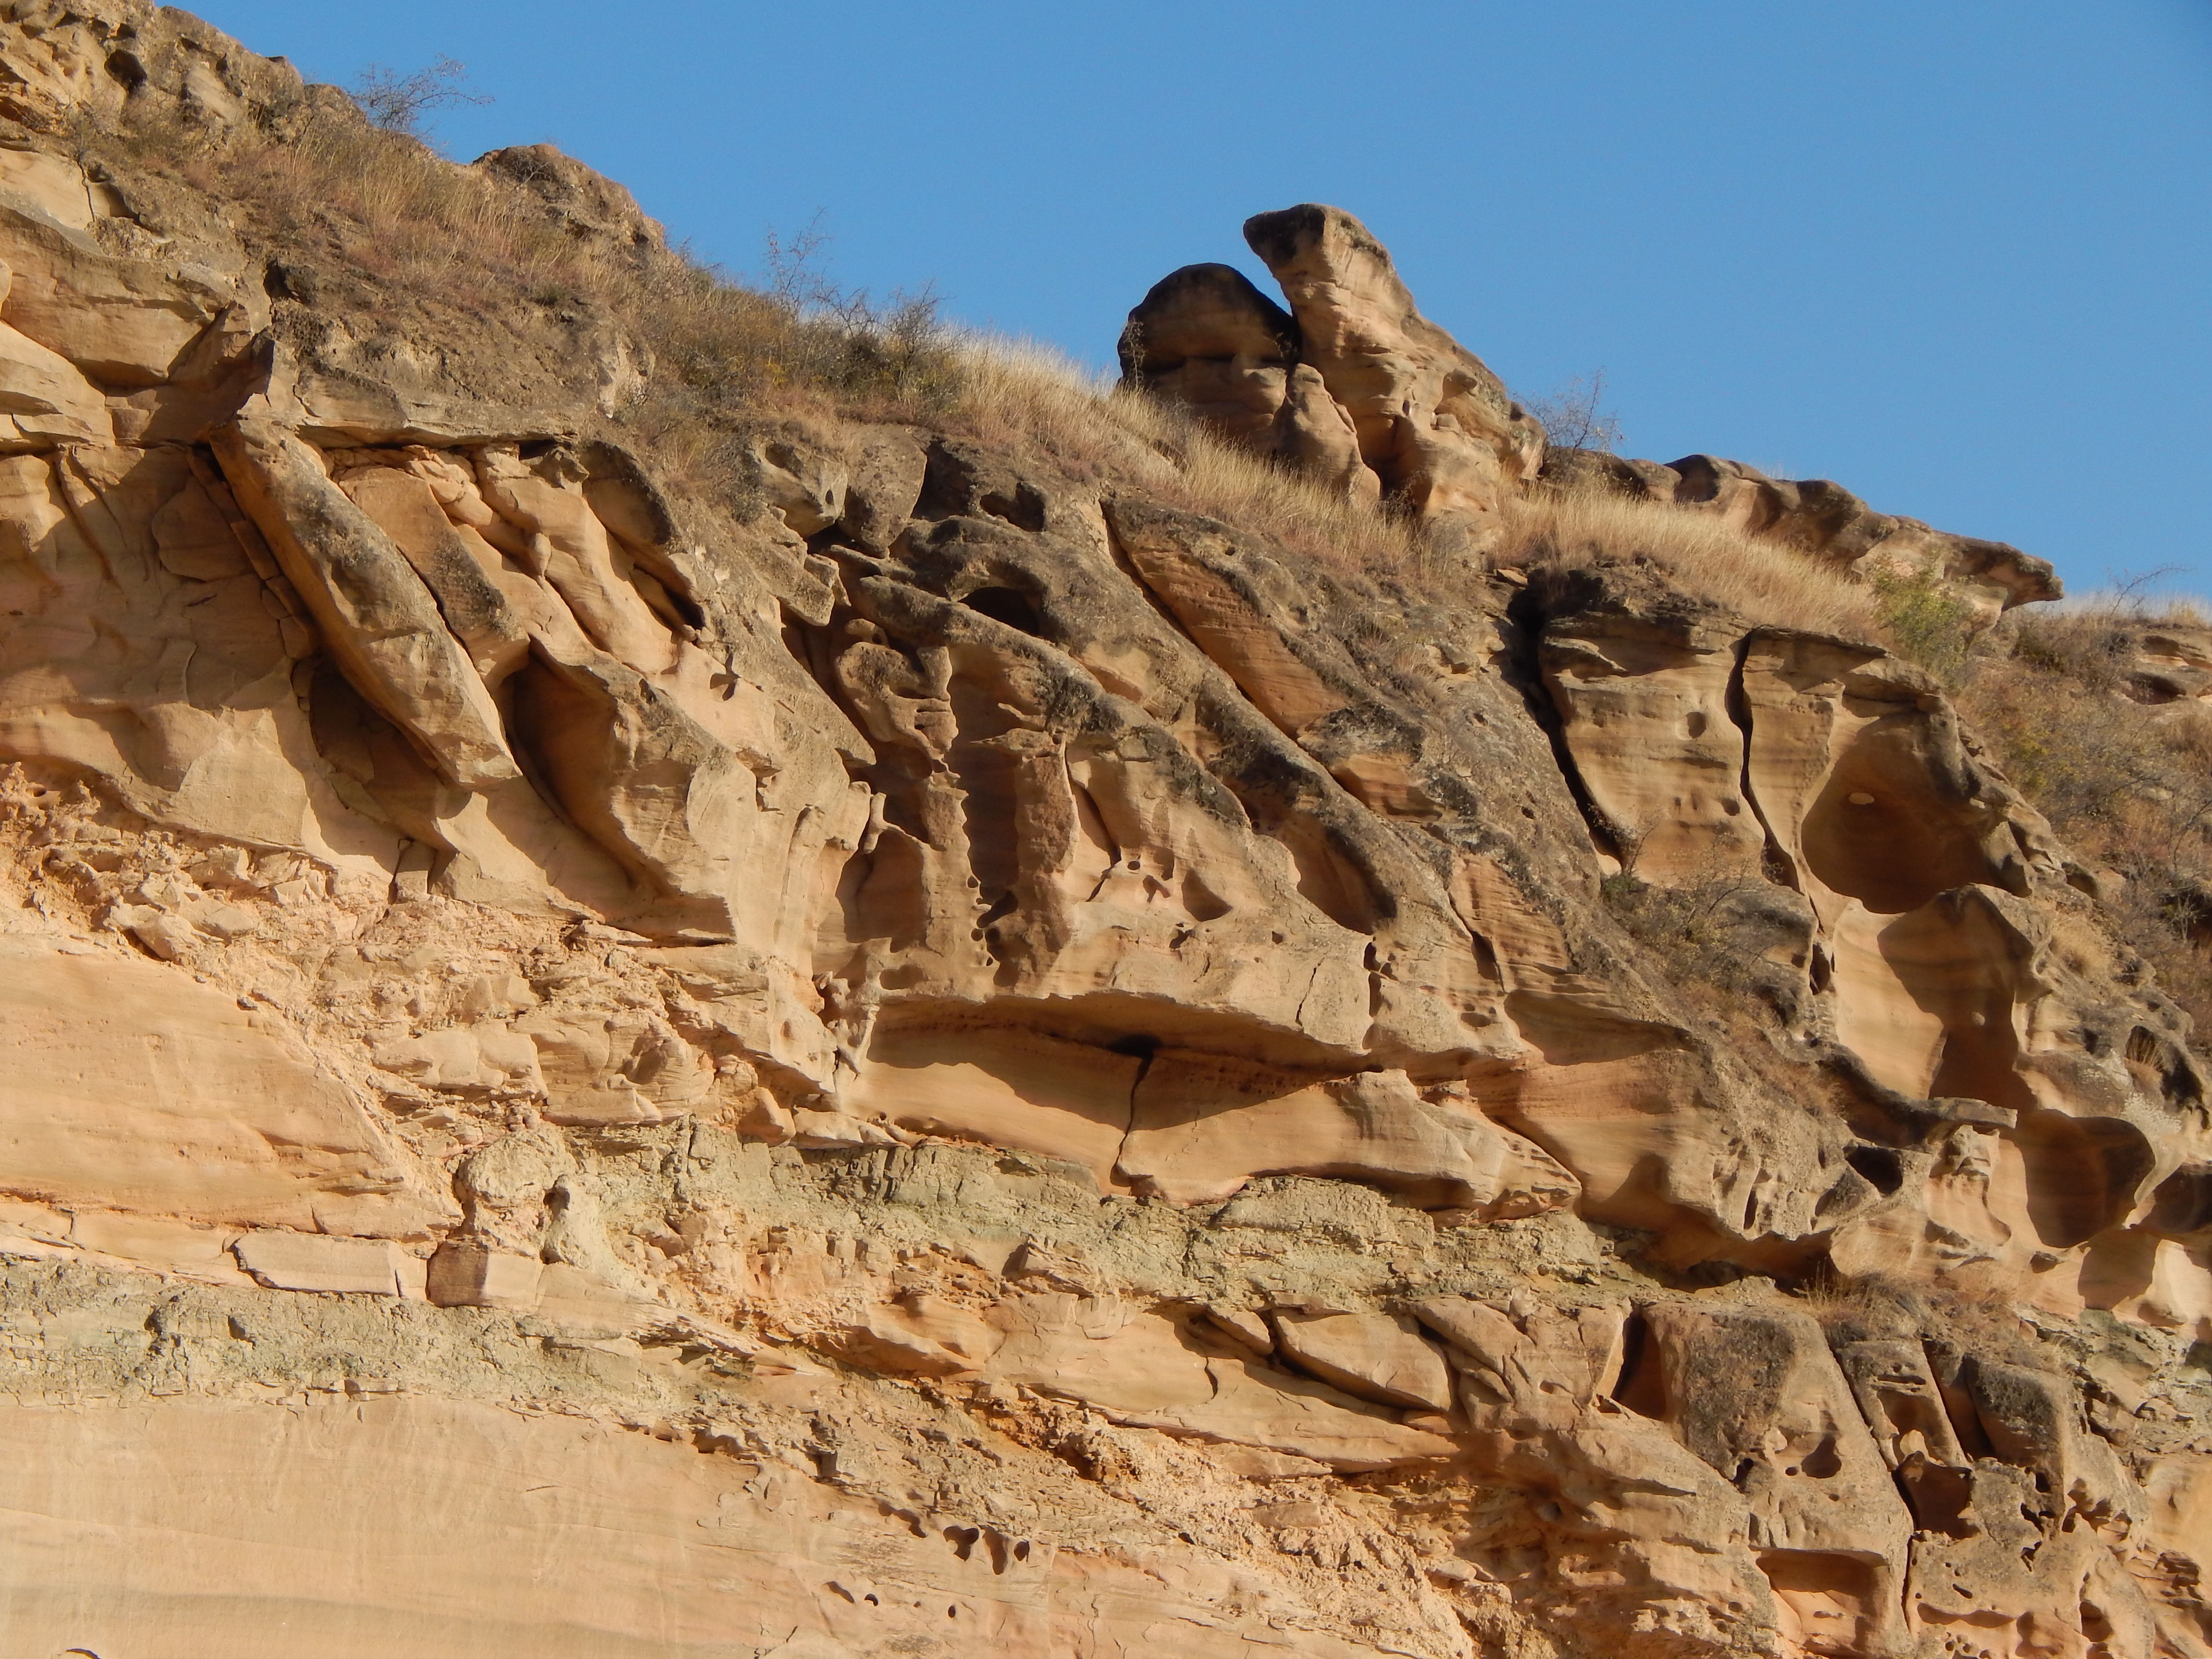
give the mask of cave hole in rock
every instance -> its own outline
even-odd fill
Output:
[[[1823,1437],[1792,1473],[1799,1473],[1814,1479],[1830,1480],[1841,1472],[1843,1467],[1836,1436],[1832,1433]]]
[[[1657,1344],[1651,1340],[1647,1318],[1640,1312],[1632,1312],[1624,1323],[1620,1376],[1612,1390],[1611,1398],[1626,1411],[1655,1420],[1665,1420],[1668,1415],[1667,1390]]]
[[[1232,907],[1212,890],[1194,869],[1185,866],[1180,886],[1180,899],[1182,906],[1194,921],[1199,922],[1211,921],[1228,914]]]
[[[987,910],[978,926],[986,928],[1010,912],[1021,872],[1021,762],[998,741],[1022,724],[1000,696],[1000,690],[963,672],[955,675],[949,688],[957,733],[945,757],[957,780],[969,865]]]
[[[2049,1109],[2034,1109],[2023,1113],[2014,1135],[2025,1164],[2028,1215],[2041,1243],[2053,1249],[2069,1249],[2120,1223],[2133,1205],[2136,1190],[2155,1164],[2155,1153],[2142,1132],[2131,1123],[2112,1118],[2075,1119]]]
[[[1890,1148],[1861,1145],[1851,1147],[1845,1155],[1846,1163],[1880,1192],[1886,1194],[1896,1192],[1903,1185],[1904,1173],[1902,1160],[1898,1152]]]
[[[2124,1057],[2147,1093],[2160,1094],[2176,1104],[2201,1108],[2203,1103],[2203,1085],[2197,1069],[2181,1046],[2138,1024],[2130,1029],[2124,1048]]]
[[[2078,1604],[2078,1615],[2083,1637],[2093,1644],[2108,1644],[2116,1633],[2113,1623],[2099,1605],[2084,1598]]]
[[[1852,1556],[1828,1551],[1768,1549],[1757,1554],[1758,1567],[1774,1590],[1781,1628],[1791,1652],[1839,1656],[1863,1653],[1871,1613],[1884,1599],[1875,1564]]]
[[[1920,1528],[1958,1538],[1975,1537],[1980,1529],[1972,1513],[1972,1471],[1932,1463],[1917,1455],[1899,1469],[1898,1477],[1913,1515]]]
[[[980,588],[963,597],[960,602],[968,608],[1033,637],[1042,639],[1048,637],[1041,616],[1030,596],[1012,586],[994,586]]]
[[[1012,489],[987,489],[978,498],[978,503],[985,513],[1032,533],[1042,532],[1046,527],[1048,504],[1041,490],[1025,480],[1016,481]]]
[[[2165,1178],[2155,1190],[2148,1225],[2157,1231],[2172,1234],[2190,1233],[2212,1227],[2212,1165],[2196,1164],[2183,1166]]]
[[[1883,717],[1856,735],[1837,759],[1826,785],[1805,816],[1801,837],[1806,864],[1813,875],[1834,892],[1860,900],[1871,912],[1887,915],[1914,910],[1943,891],[1966,884],[1996,883],[1999,873],[1983,848],[1986,817],[1971,801],[1953,794],[1921,746],[1922,725],[1917,714]]]

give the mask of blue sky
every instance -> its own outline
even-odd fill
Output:
[[[374,9],[210,0],[194,9],[260,52],[288,54],[311,78],[349,82],[372,62],[410,70],[449,53],[494,103],[447,112],[438,135],[457,157],[507,143],[550,141],[628,184],[678,240],[740,272],[757,266],[766,231],[793,234],[819,215],[837,278],[880,293],[933,283],[952,314],[1104,362],[1127,307],[1176,264],[1226,258],[1261,276],[1238,234],[1247,215],[1307,199],[1357,212],[1391,247],[1423,307],[1529,397],[1602,368],[1628,453],[1665,459],[1699,449],[1849,486],[1880,507],[2051,556],[2075,587],[2177,564],[2165,587],[2212,592],[2212,542],[2202,496],[2212,390],[2212,0],[1689,0],[1683,4],[1411,0],[1387,8],[1127,0],[1116,5],[632,3],[385,1]]]

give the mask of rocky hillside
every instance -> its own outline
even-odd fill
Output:
[[[728,287],[683,259],[620,188],[544,146],[452,165],[184,15],[126,0],[15,0],[0,35],[0,1600],[10,1651],[178,1659],[469,1654],[714,1659],[1310,1654],[1333,1659],[2203,1659],[2212,1504],[2212,1119],[2190,1015],[2153,966],[2193,973],[2199,948],[2113,834],[2077,851],[2038,807],[2092,830],[2060,728],[2004,718],[2072,700],[2158,752],[2170,825],[2210,663],[2201,633],[2138,629],[2103,655],[2038,647],[1998,612],[2057,593],[2042,562],[1707,456],[1662,466],[1563,447],[1414,301],[1356,219],[1303,205],[1247,227],[1283,302],[1224,266],[1175,272],[1132,312],[1115,392],[945,337],[922,309],[810,308]],[[2026,703],[1923,650],[1929,615],[2059,689]]]

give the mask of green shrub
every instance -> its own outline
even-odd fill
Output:
[[[1975,635],[1976,609],[1947,584],[1937,562],[1932,559],[1914,568],[1886,562],[1870,571],[1869,583],[1875,593],[1877,622],[1892,647],[1950,686],[1959,684]]]

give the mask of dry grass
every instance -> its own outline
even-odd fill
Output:
[[[1042,454],[1072,477],[1125,483],[1312,557],[1335,574],[1433,588],[1450,574],[1419,526],[1218,439],[1178,409],[1129,392],[1035,344],[969,337],[958,343],[960,388],[939,422],[992,445]],[[1508,501],[1499,563],[1563,571],[1638,562],[1662,569],[1674,583],[1753,622],[1878,638],[1877,603],[1863,585],[1819,561],[1672,506],[1615,496],[1539,491]]]
[[[1875,605],[1868,589],[1851,577],[1799,552],[1735,532],[1714,519],[1674,506],[1607,493],[1539,489],[1508,501],[1504,541],[1498,562],[1536,571],[1570,572],[1632,564],[1657,568],[1676,586],[1754,623],[1872,639],[1880,637]]]
[[[1425,540],[1410,526],[1218,441],[1177,411],[1126,393],[1046,348],[945,329],[927,299],[879,307],[816,286],[799,295],[760,292],[677,252],[636,251],[574,233],[514,180],[446,161],[414,138],[376,129],[341,109],[303,106],[219,140],[174,125],[145,125],[106,140],[130,165],[165,173],[243,213],[258,240],[335,257],[376,287],[484,316],[528,306],[582,306],[605,312],[650,350],[656,368],[644,396],[622,416],[673,483],[714,498],[739,489],[744,435],[763,422],[830,425],[840,418],[915,422],[1043,459],[1075,480],[1128,483],[1316,558],[1339,574],[1402,577],[1420,564]]]
[[[374,128],[347,108],[307,103],[222,137],[161,123],[106,137],[130,165],[166,173],[224,204],[260,241],[337,258],[377,288],[485,317],[534,307],[580,307],[606,314],[650,350],[656,366],[645,393],[622,417],[672,483],[724,505],[742,490],[744,437],[763,422],[832,423],[839,418],[912,421],[1041,458],[1076,480],[1129,484],[1312,557],[1336,574],[1408,585],[1437,597],[1472,573],[1438,556],[1418,526],[1218,441],[1179,411],[1125,392],[1045,349],[948,331],[926,299],[878,307],[817,287],[802,294],[763,293],[688,258],[577,234],[514,179],[446,161],[414,138]],[[1815,561],[1671,507],[1606,495],[1540,491],[1508,504],[1502,563],[1563,571],[1624,563],[1656,568],[1673,583],[1753,621],[1870,637],[1877,632],[1876,606],[1863,586]]]
[[[1949,1284],[1921,1282],[1881,1273],[1845,1282],[1825,1261],[1794,1292],[1800,1304],[1821,1323],[1832,1345],[1866,1340],[1921,1340],[1954,1353],[1970,1354],[2000,1364],[2041,1364],[2033,1328],[2020,1318],[2003,1291],[1966,1292]]]
[[[2164,988],[2195,1016],[2202,1045],[2212,1034],[2212,708],[2191,703],[2146,706],[2125,695],[2139,641],[2165,628],[2204,628],[2203,611],[2187,600],[2153,607],[2123,599],[2094,599],[2008,616],[1968,653],[1955,697],[1962,713],[1990,744],[2004,773],[2038,805],[2077,856],[2123,878],[2105,908],[2115,933],[2150,963]]]
[[[289,112],[269,130],[242,127],[216,139],[199,129],[150,118],[111,137],[134,164],[164,171],[252,214],[251,228],[277,239],[331,234],[362,275],[387,284],[467,304],[511,303],[516,295],[591,291],[607,283],[611,262],[602,246],[568,233],[534,198],[512,183],[444,161],[416,139],[377,129],[343,113],[310,107]]]
[[[550,311],[603,314],[651,353],[657,368],[639,424],[698,451],[712,450],[714,434],[744,425],[747,404],[785,404],[820,414],[842,399],[873,415],[919,416],[943,404],[957,380],[950,344],[927,297],[872,307],[863,295],[760,292],[678,252],[632,246],[620,237],[584,233],[515,178],[447,161],[410,136],[378,130],[347,109],[307,104],[222,135],[156,119],[101,136],[94,145],[132,168],[160,173],[204,193],[238,228],[267,250],[337,268],[377,293],[380,316],[395,299],[488,320]]]
[[[1177,408],[1125,391],[1103,374],[1091,374],[1052,349],[1030,343],[971,335],[959,343],[962,388],[946,414],[946,423],[988,444],[1040,453],[1073,478],[1133,484],[1177,507],[1211,517],[1313,558],[1338,575],[1408,580],[1422,568],[1429,550],[1425,537],[1414,526],[1217,438]]]

